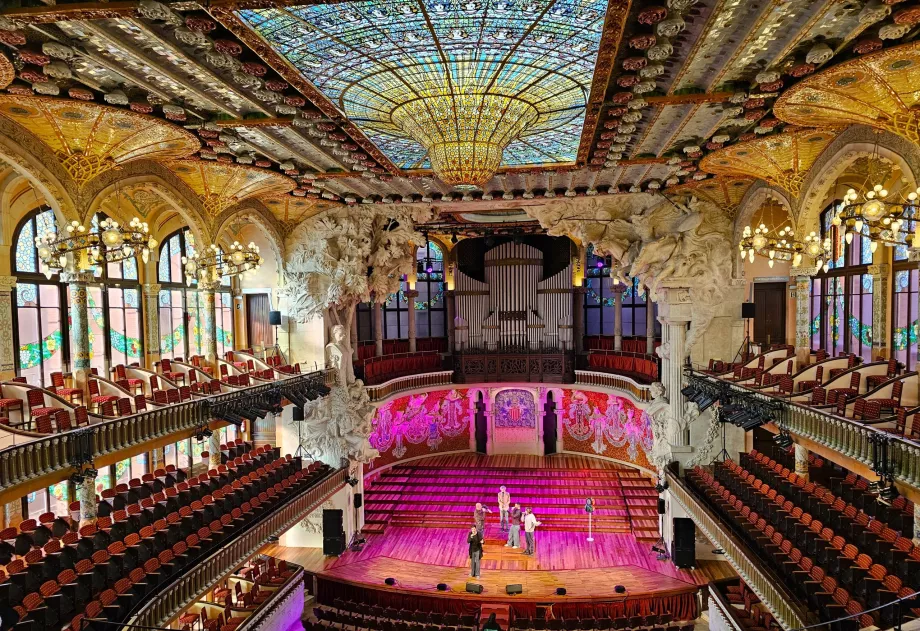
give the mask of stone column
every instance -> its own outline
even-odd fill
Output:
[[[80,527],[89,524],[96,523],[97,515],[96,477],[96,473],[89,475],[90,470],[84,470],[82,473],[83,480],[77,487],[78,499],[80,503]]]
[[[94,280],[92,273],[88,272],[64,272],[62,276],[62,281],[67,282],[70,298],[70,341],[71,369],[76,387],[86,392],[86,383],[90,374],[91,354],[88,334],[89,330],[88,317],[88,284]]]
[[[211,366],[216,366],[217,356],[217,335],[215,311],[215,291],[220,281],[213,281],[207,282],[199,281],[198,289],[201,299],[199,303],[202,332],[202,345],[207,363]]]
[[[454,290],[445,290],[446,312],[446,319],[447,317],[446,327],[448,344],[447,345],[449,353],[453,354],[455,349],[456,332],[455,329],[455,317]]]
[[[622,301],[623,297],[623,291],[619,290],[621,286],[618,282],[613,288],[614,292],[614,351],[622,351],[622,334],[623,328],[622,324],[623,315],[622,317],[623,305]]]
[[[872,358],[881,357],[885,359],[889,358],[887,326],[888,312],[888,301],[890,290],[890,269],[888,264],[875,264],[868,267],[868,273],[872,275],[873,284],[872,341]]]
[[[0,380],[7,380],[15,377],[16,359],[13,343],[13,333],[11,325],[0,328]],[[13,306],[11,292],[17,281],[16,276],[0,276],[0,322],[11,323]]]
[[[374,325],[375,347],[375,356],[383,356],[383,341],[384,337],[383,322],[383,315],[382,304],[374,301],[373,305]]]
[[[144,306],[145,351],[147,368],[152,369],[155,363],[160,360],[160,340],[158,308],[159,304],[159,294],[162,288],[159,283],[143,284]]]
[[[669,396],[672,419],[682,420],[685,406],[684,398],[681,394],[685,351],[685,343],[688,320],[668,319],[669,337],[669,348],[668,373],[671,390]],[[672,425],[670,438],[672,446],[684,446],[689,445],[689,436],[682,423],[678,421],[677,425]]]
[[[668,437],[672,452],[677,460],[682,460],[682,455],[694,451],[689,442],[688,422],[692,419],[685,419],[685,399],[681,393],[684,367],[688,350],[685,346],[687,326],[691,319],[691,302],[689,286],[674,286],[662,288],[659,303],[659,317],[663,325],[663,349],[662,374],[666,380],[664,383],[669,403],[669,420]]]
[[[573,290],[573,317],[572,321],[573,331],[573,343],[576,353],[580,353],[584,352],[584,305],[586,289],[583,285],[579,286],[575,286]]]
[[[646,295],[646,326],[647,332],[646,336],[647,340],[646,351],[649,355],[654,354],[655,328],[654,305],[648,293]]]
[[[4,505],[4,510],[3,523],[4,527],[16,527],[23,519],[21,498],[18,498]]]
[[[210,468],[217,468],[221,463],[220,437],[216,429],[208,439],[209,465]]]
[[[408,300],[408,330],[409,352],[415,353],[417,348],[416,339],[416,327],[417,329],[415,306],[415,300],[419,294],[417,290],[412,289],[405,292]]]
[[[790,276],[795,278],[796,322],[795,347],[798,366],[803,366],[807,364],[810,355],[811,335],[810,296],[811,276],[817,270],[798,267],[790,269]]]
[[[920,545],[920,503],[915,502],[913,511],[914,515],[913,526],[913,541],[915,545]]]
[[[799,477],[803,477],[807,481],[809,477],[809,465],[808,460],[809,452],[805,447],[799,444],[794,444],[794,468],[795,472]]]

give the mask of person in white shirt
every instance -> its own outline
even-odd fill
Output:
[[[542,524],[536,518],[529,507],[525,509],[524,524],[526,547],[524,554],[529,555],[535,555],[535,541],[534,534],[535,528]]]
[[[497,497],[498,501],[498,506],[500,513],[500,530],[503,532],[508,530],[510,521],[509,518],[509,513],[511,502],[510,493],[507,492],[505,486],[501,486]]]

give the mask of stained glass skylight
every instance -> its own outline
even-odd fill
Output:
[[[453,101],[456,112],[461,95],[484,93],[501,100],[519,102],[506,111],[527,114],[527,126],[506,146],[501,164],[508,166],[570,162],[575,161],[607,5],[604,0],[498,0],[455,2],[432,0],[384,0],[298,6],[240,11],[238,15],[341,109],[400,168],[428,168],[429,159],[423,146],[408,134],[400,113],[420,100],[439,108],[441,101]],[[472,126],[469,120],[454,120],[454,124]]]

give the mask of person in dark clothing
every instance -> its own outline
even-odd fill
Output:
[[[480,578],[480,563],[483,551],[483,537],[476,525],[472,526],[468,535],[469,553],[471,561],[471,571],[470,576],[476,578]]]
[[[501,627],[496,620],[496,616],[495,612],[492,612],[482,628],[483,631],[488,631],[492,630],[497,631],[501,631]]]

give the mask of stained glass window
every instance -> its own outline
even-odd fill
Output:
[[[436,243],[428,242],[426,246],[419,247],[416,254],[417,262],[417,273],[416,290],[418,294],[414,302],[414,316],[416,320],[416,338],[442,337],[446,336],[446,308],[444,298],[445,287],[443,253]]]
[[[917,311],[918,297],[918,269],[896,269],[894,276],[894,283],[892,325],[891,346],[894,358],[905,365],[907,371],[915,370],[918,364],[918,315]]]
[[[593,245],[589,245],[586,254],[586,270],[584,307],[585,317],[585,335],[598,335],[613,336],[615,332],[615,288],[621,288],[611,276],[611,262],[609,257],[603,257],[594,253]],[[622,334],[624,338],[635,337],[645,337],[647,333],[647,306],[645,289],[636,278],[623,292],[622,305]],[[656,320],[655,336],[660,338],[660,325]],[[657,314],[657,306],[653,301],[652,308]]]

